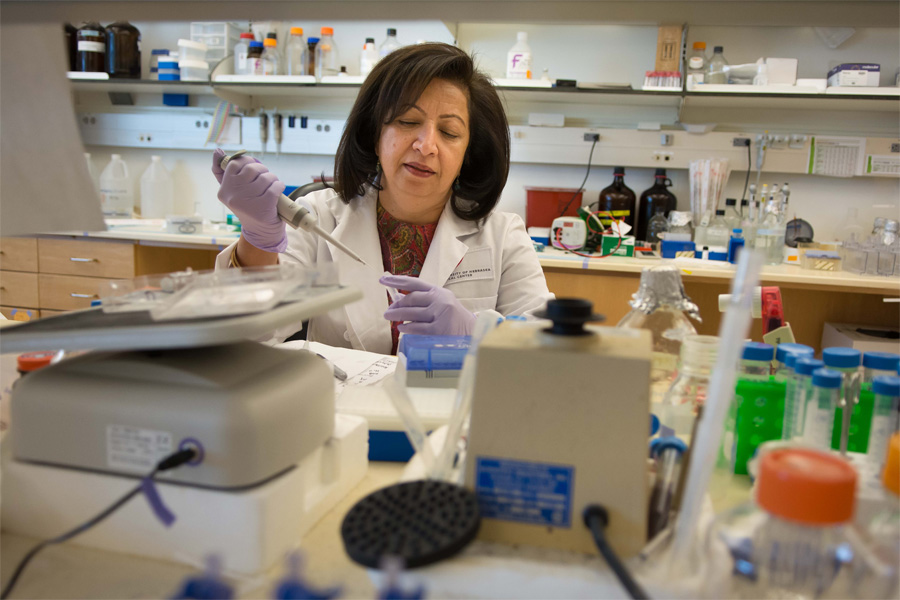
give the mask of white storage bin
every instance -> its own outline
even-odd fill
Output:
[[[180,71],[180,79],[183,81],[207,81],[209,77],[209,65],[206,61],[183,60],[178,63]]]
[[[185,61],[205,61],[208,47],[205,43],[192,41],[193,40],[179,39],[178,42],[180,58]]]
[[[227,22],[191,22],[191,40],[196,42],[205,43],[208,47],[205,61],[213,62],[218,61],[233,52],[234,46],[239,40],[242,29],[237,23]]]

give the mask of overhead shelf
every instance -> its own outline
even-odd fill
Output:
[[[627,89],[622,87],[600,88],[568,87],[542,88],[497,86],[498,90],[507,102],[535,102],[548,103],[678,107],[684,104],[692,108],[715,108],[798,109],[880,112],[900,112],[900,89],[894,88],[851,89],[837,91],[830,87],[826,93],[695,91],[668,91]],[[152,80],[112,80],[106,81],[74,80],[70,83],[75,91],[141,94],[158,94],[165,93],[215,95],[246,108],[258,106],[254,99],[294,97],[324,100],[329,98],[351,100],[358,94],[360,84],[261,82],[164,82]]]

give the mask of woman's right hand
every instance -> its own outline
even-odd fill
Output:
[[[224,170],[219,166],[225,154],[223,150],[217,148],[214,152],[212,171],[220,185],[218,199],[234,214],[239,218],[242,228],[242,236],[255,247],[266,252],[283,252],[287,246],[285,224],[280,218],[277,212],[277,203],[286,186],[260,162],[248,156],[241,156],[229,162]]]

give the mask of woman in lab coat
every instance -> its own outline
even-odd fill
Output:
[[[336,263],[340,281],[363,289],[364,299],[310,320],[309,340],[386,354],[396,352],[398,332],[470,335],[477,315],[488,310],[497,316],[528,315],[552,299],[530,239],[519,216],[494,210],[506,181],[509,167],[509,132],[503,107],[489,79],[475,68],[470,56],[453,46],[437,43],[402,47],[380,61],[363,84],[346,125],[335,160],[335,187],[304,196],[322,227],[365,259],[367,268],[315,235],[286,227],[276,213],[276,200],[286,187],[259,162],[245,156],[229,162],[224,171],[218,166],[224,153],[216,150],[212,170],[220,184],[219,199],[242,221],[242,238],[217,256],[217,268],[296,262],[308,266]],[[391,305],[385,285],[408,293]],[[393,275],[378,278],[382,269]]]

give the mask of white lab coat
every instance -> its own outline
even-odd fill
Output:
[[[553,296],[549,291],[531,240],[520,217],[514,214],[495,211],[482,223],[463,220],[456,216],[448,203],[444,208],[420,274],[420,279],[452,290],[463,306],[477,314],[492,310],[497,316],[526,315],[544,307]],[[327,189],[308,194],[303,199],[317,215],[319,225],[362,257],[372,268],[367,268],[317,236],[301,230],[287,229],[288,247],[280,256],[281,262],[293,262],[312,267],[326,263],[336,263],[340,283],[362,289],[364,299],[312,318],[309,324],[308,339],[339,347],[346,347],[389,355],[392,346],[390,324],[382,315],[388,307],[386,288],[377,282],[383,270],[376,214],[377,191],[367,187],[367,193],[345,204],[333,190]],[[217,255],[216,268],[228,268],[233,244]],[[282,339],[301,329],[299,325],[275,333]]]

